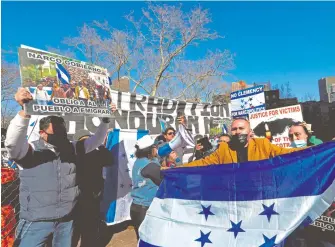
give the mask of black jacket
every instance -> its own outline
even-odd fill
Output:
[[[113,164],[113,156],[111,152],[103,146],[100,146],[99,148],[89,153],[85,154],[79,154],[77,160],[78,164],[77,169],[77,180],[81,193],[83,197],[89,196],[98,197],[101,193],[103,188],[104,182],[102,175],[102,171],[103,167]]]

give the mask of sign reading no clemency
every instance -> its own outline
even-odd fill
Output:
[[[232,118],[244,117],[248,118],[248,114],[251,113],[265,110],[265,106],[264,85],[254,87],[230,93],[232,94],[230,95],[231,101],[231,114]]]

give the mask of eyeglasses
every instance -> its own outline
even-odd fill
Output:
[[[168,135],[175,135],[175,132],[170,132],[168,133],[166,134]]]

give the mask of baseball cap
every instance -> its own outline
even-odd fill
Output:
[[[138,149],[142,149],[152,146],[154,143],[154,139],[150,138],[152,137],[148,135],[146,135],[144,136],[138,140],[137,139],[136,145],[140,148]]]
[[[79,141],[82,137],[88,136],[92,136],[91,135],[90,131],[83,129],[77,131],[76,132],[73,137],[74,142],[75,141]]]

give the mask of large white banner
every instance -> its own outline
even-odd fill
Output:
[[[180,101],[130,93],[121,92],[110,90],[112,102],[117,105],[117,110],[114,114],[110,124],[110,128],[123,129],[127,130],[132,129],[148,130],[151,135],[156,135],[161,134],[161,128],[160,119],[164,120],[167,124],[175,128],[178,124],[177,117],[178,112],[186,117],[187,126],[195,137],[209,134],[211,128],[220,127],[220,120],[226,120],[229,122],[231,118],[230,113],[230,104],[218,105],[195,103],[189,103],[184,101]],[[66,115],[64,116],[69,136],[73,135],[77,130],[86,129],[94,133],[97,127],[100,123],[100,118],[91,116]],[[38,135],[38,121],[36,127],[34,123],[43,116],[39,115],[32,116],[29,133],[33,127]]]
[[[267,137],[271,139],[273,143],[279,146],[286,147],[290,146],[290,142],[288,134],[289,132],[289,128],[292,124],[296,122],[303,121],[302,111],[300,104],[291,106],[273,109],[249,114],[249,119],[251,127],[254,132],[256,137]]]

